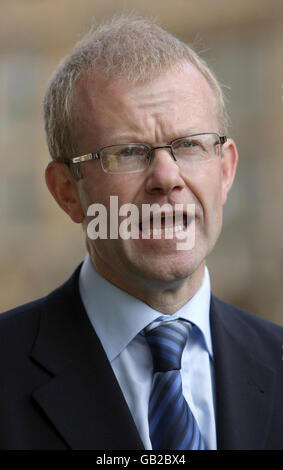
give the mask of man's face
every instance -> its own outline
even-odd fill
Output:
[[[103,204],[109,212],[110,196],[118,196],[119,206],[128,203],[134,204],[141,210],[142,205],[157,203],[161,206],[165,203],[172,204],[195,205],[195,245],[192,250],[176,251],[176,239],[106,239],[88,240],[88,248],[94,262],[101,274],[123,288],[134,283],[137,290],[152,286],[169,286],[179,281],[185,282],[197,273],[202,274],[206,257],[212,249],[220,233],[222,222],[222,207],[231,184],[231,157],[224,152],[224,159],[216,158],[198,164],[185,171],[181,170],[170,154],[167,149],[157,149],[154,153],[150,166],[142,172],[129,174],[105,174],[98,160],[82,164],[83,177],[78,183],[78,190],[81,204],[85,215],[90,204],[97,203]],[[170,71],[145,84],[132,84],[122,79],[106,81],[100,76],[81,79],[77,89],[77,111],[79,118],[79,125],[76,136],[79,143],[79,154],[97,151],[101,147],[122,143],[135,142],[147,143],[153,146],[164,145],[176,138],[198,133],[211,132],[219,133],[219,126],[213,94],[207,82],[197,69],[189,64],[184,64],[183,70]]]

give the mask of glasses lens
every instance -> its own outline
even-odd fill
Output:
[[[190,136],[175,140],[172,145],[172,148],[174,155],[177,160],[178,164],[192,164],[210,160],[221,155],[221,148],[220,139],[217,134],[201,134],[197,135]]]
[[[147,156],[151,148],[143,144],[127,144],[125,145],[117,145],[104,148],[100,153],[101,162],[103,170],[107,173],[133,173],[142,171],[147,168],[149,162]]]

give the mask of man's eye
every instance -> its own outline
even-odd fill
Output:
[[[123,157],[140,156],[141,156],[145,155],[146,151],[143,147],[125,147],[125,148],[119,151],[119,155]]]
[[[135,150],[132,148],[125,148],[119,151],[119,155],[123,157],[131,156],[135,154]]]
[[[192,140],[186,140],[188,141],[183,141],[180,145],[181,148],[191,148],[198,147],[200,145],[199,142]]]

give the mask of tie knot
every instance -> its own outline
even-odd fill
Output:
[[[181,369],[181,359],[184,347],[187,340],[188,334],[191,327],[189,323],[176,320],[174,321],[164,322],[155,327],[150,326],[145,329],[145,337],[149,345],[151,351],[153,362],[154,372],[162,371],[177,370]]]

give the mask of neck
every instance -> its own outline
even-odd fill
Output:
[[[97,271],[107,280],[118,287],[147,304],[152,308],[164,314],[173,314],[183,306],[187,301],[191,299],[201,286],[204,274],[205,261],[192,273],[185,278],[171,281],[164,281],[155,279],[143,278],[139,276],[135,273],[131,273],[131,276],[122,276],[120,269],[118,274],[110,267],[104,263],[105,262],[92,251],[90,255],[93,263]]]

